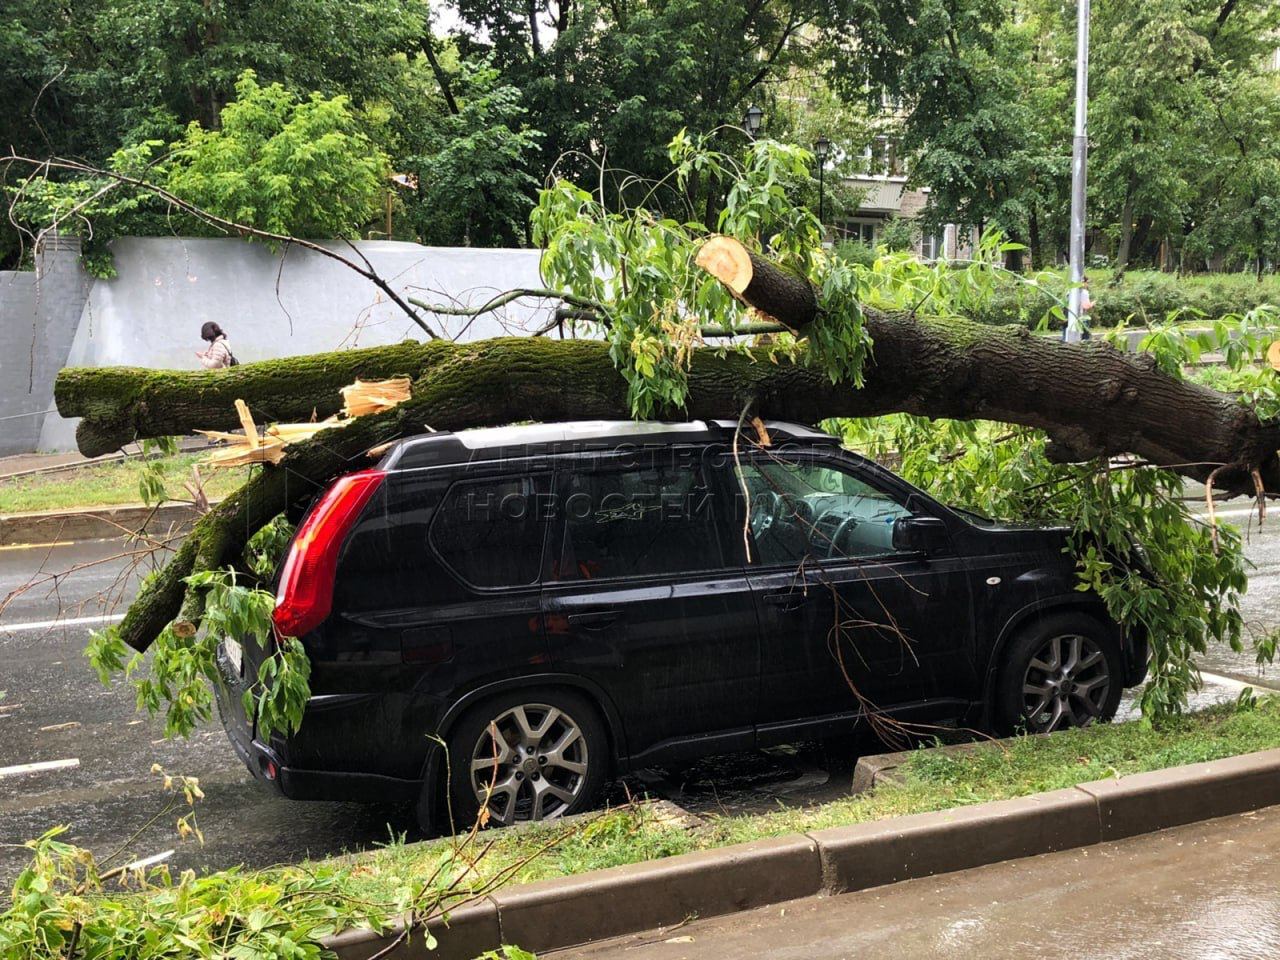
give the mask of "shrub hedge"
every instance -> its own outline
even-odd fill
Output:
[[[1119,284],[1111,285],[1109,275],[1101,271],[1090,271],[1088,288],[1095,305],[1090,312],[1091,326],[1112,327],[1127,321],[1130,326],[1141,326],[1170,319],[1211,321],[1230,314],[1242,314],[1262,304],[1280,305],[1280,277],[1270,275],[1259,282],[1252,274],[1218,274],[1184,277],[1151,271],[1127,273]],[[1002,279],[983,311],[971,319],[994,324],[1020,323],[1036,326],[1055,304],[1066,301],[1068,286],[1065,271],[1034,275],[1039,288],[1010,278]],[[1055,318],[1049,324],[1055,328],[1063,326],[1063,321]]]

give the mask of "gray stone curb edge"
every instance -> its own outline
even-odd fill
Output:
[[[721,915],[818,894],[837,894],[1009,860],[1115,840],[1206,819],[1236,814],[1280,803],[1280,748],[1246,755],[1100,781],[1019,798],[780,837],[505,888],[453,912],[448,921],[429,925],[440,943],[429,952],[419,931],[389,954],[380,954],[403,929],[403,923],[380,935],[367,930],[351,930],[330,938],[325,945],[343,960],[367,960],[376,954],[393,960],[469,960],[506,942],[537,953],[678,923],[690,918]]]
[[[19,513],[0,516],[0,546],[41,545],[58,542],[83,541],[117,538],[144,528],[146,533],[157,534],[188,528],[199,517],[194,507],[184,503],[168,503],[156,507],[134,504],[73,509],[51,512]]]

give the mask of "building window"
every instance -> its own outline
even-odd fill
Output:
[[[873,138],[864,150],[860,172],[869,176],[901,176],[905,169],[899,159],[900,147],[900,138],[881,135]]]
[[[858,242],[871,246],[877,241],[880,231],[881,220],[860,218],[845,220],[837,224],[837,230],[842,239]]]
[[[943,241],[940,235],[932,233],[922,233],[920,244],[920,255],[923,260],[928,261],[934,261],[938,258],[943,249]]]

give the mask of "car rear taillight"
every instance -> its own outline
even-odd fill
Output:
[[[344,541],[362,510],[384,480],[386,474],[377,470],[366,470],[340,477],[326,492],[304,520],[292,543],[282,571],[273,617],[278,636],[298,637],[318,627],[331,611],[338,556]]]

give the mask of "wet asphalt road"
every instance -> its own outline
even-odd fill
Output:
[[[173,866],[219,868],[241,863],[257,866],[366,848],[396,835],[419,836],[410,809],[331,803],[296,803],[279,798],[253,779],[236,758],[215,718],[186,741],[164,741],[161,723],[136,713],[130,690],[121,682],[103,688],[81,653],[94,623],[47,626],[62,611],[63,618],[92,618],[105,613],[92,598],[118,581],[125,564],[115,560],[79,571],[58,585],[56,594],[47,585],[14,601],[0,618],[0,769],[41,762],[78,761],[76,766],[0,776],[0,885],[6,885],[27,860],[18,844],[60,823],[70,826],[67,838],[101,854],[116,850],[169,802],[151,768],[157,762],[169,771],[199,777],[205,796],[197,811],[206,844],[179,843],[172,826],[181,809],[161,817],[152,829],[128,845],[140,857],[176,847]],[[645,772],[629,787],[671,799],[696,813],[735,812],[827,799],[848,792],[852,758],[829,768],[814,750],[781,750],[709,760],[685,770]],[[90,543],[47,548],[0,549],[0,598],[28,581],[39,570],[57,571],[117,553],[114,543]],[[1252,534],[1247,551],[1257,565],[1246,600],[1247,617],[1258,628],[1280,622],[1280,521]],[[1259,676],[1252,654],[1216,650],[1204,659],[1203,668],[1244,682],[1280,685],[1275,666]],[[1239,685],[1214,683],[1197,700],[1202,704],[1236,696]]]
[[[555,960],[889,960],[926,957],[938,960],[1048,960],[1063,957],[1086,957],[1098,960],[1271,960],[1280,955],[1280,900],[1277,896],[1275,858],[1280,848],[1280,806],[1252,813],[1181,827],[1115,843],[1005,862],[935,878],[921,879],[834,897],[806,899],[549,954]]]

